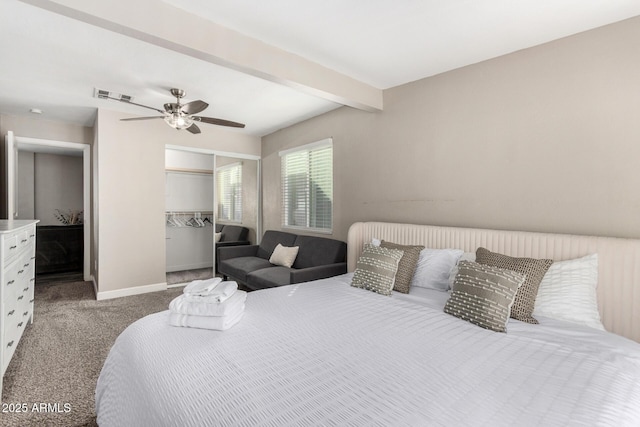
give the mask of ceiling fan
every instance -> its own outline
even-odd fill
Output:
[[[172,95],[176,97],[176,103],[164,103],[164,110],[135,103],[125,99],[108,97],[112,99],[153,110],[163,114],[162,116],[141,117],[120,119],[123,121],[147,120],[154,119],[163,119],[168,125],[177,130],[185,129],[193,134],[197,134],[201,133],[200,128],[194,123],[199,122],[229,127],[244,128],[244,124],[216,118],[206,117],[196,115],[207,108],[209,104],[201,100],[192,101],[185,104],[181,104],[181,100],[185,95],[185,91],[180,89],[172,88],[170,91]]]

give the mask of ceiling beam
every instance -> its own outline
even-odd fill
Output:
[[[299,56],[222,26],[158,0],[106,0],[20,0],[27,3],[93,25],[215,64],[283,85],[341,104],[368,111],[381,111],[383,107],[382,91],[350,77]]]

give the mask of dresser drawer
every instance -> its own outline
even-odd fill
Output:
[[[3,259],[6,264],[9,260],[19,253],[18,234],[20,233],[12,233],[4,236],[3,249]]]
[[[33,226],[26,229],[8,233],[4,236],[3,251],[3,260],[5,264],[11,261],[15,256],[24,252],[31,252],[35,250],[35,227]]]
[[[34,277],[35,265],[35,261],[31,259],[31,252],[24,252],[18,259],[16,262],[16,278],[18,283],[22,283],[24,282],[28,283],[30,278]]]
[[[4,354],[2,371],[5,371],[23,333],[32,316],[33,306],[31,297],[33,288],[25,292],[19,292],[11,296],[4,303],[4,310],[5,316],[3,323],[4,335],[3,337],[2,350]]]
[[[20,265],[18,261],[14,261],[7,267],[3,276],[2,289],[3,287],[3,300],[4,302],[7,295],[14,294],[16,289],[18,288],[18,284],[19,280],[18,275],[19,267]]]
[[[7,306],[5,302],[5,317],[3,320],[3,339],[2,343],[3,361],[2,372],[4,373],[17,346],[21,333],[20,328],[18,325],[20,321],[20,317],[22,313],[20,313],[14,302],[12,306]]]

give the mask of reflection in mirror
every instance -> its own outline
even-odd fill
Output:
[[[257,197],[257,161],[230,157],[216,156],[216,177],[215,210],[216,223],[222,226],[231,225],[245,227],[247,231],[246,240],[252,244],[256,244],[257,216],[258,212]],[[222,241],[228,240],[227,236],[221,235]]]
[[[221,246],[255,244],[258,221],[258,161],[238,158],[217,156],[184,150],[166,149],[165,154],[166,198],[166,268],[168,285],[176,285],[213,277],[215,273],[214,249]]]

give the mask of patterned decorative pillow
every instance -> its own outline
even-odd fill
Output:
[[[409,293],[411,280],[412,280],[421,251],[424,249],[424,246],[417,246],[401,245],[383,240],[380,246],[384,248],[402,250],[404,253],[399,263],[395,279],[393,290],[403,293]]]
[[[511,309],[518,289],[525,282],[525,275],[512,271],[480,264],[468,261],[460,261],[458,265],[458,273],[455,278],[452,293],[444,308],[444,312],[484,328],[498,332],[505,332]]]
[[[510,316],[515,319],[528,323],[535,324],[539,323],[532,315],[535,306],[535,302],[540,283],[548,269],[554,262],[550,259],[517,258],[489,251],[481,247],[476,250],[476,262],[483,264],[510,270],[521,273],[526,275],[526,279],[523,285],[519,289],[512,308]]]
[[[398,268],[398,264],[403,255],[403,251],[395,249],[389,249],[375,246],[365,243],[363,252],[356,264],[356,269],[352,281],[351,286],[365,289],[385,295],[390,295],[393,288],[395,276]]]

